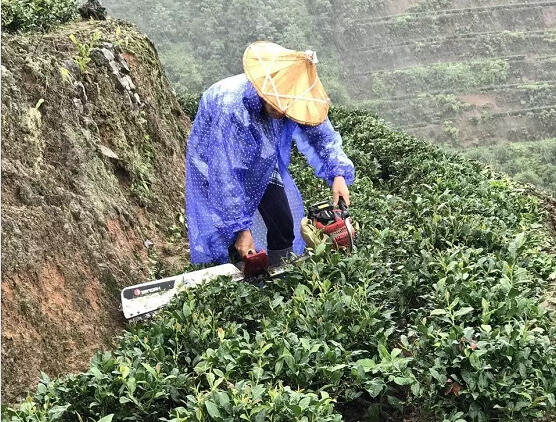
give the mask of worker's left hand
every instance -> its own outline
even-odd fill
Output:
[[[345,180],[343,176],[336,176],[333,181],[332,188],[333,202],[335,206],[338,205],[339,197],[342,196],[347,206],[351,205],[350,204],[349,192]]]

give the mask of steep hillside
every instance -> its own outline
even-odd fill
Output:
[[[175,303],[148,323],[128,327],[113,353],[97,354],[86,372],[52,380],[43,377],[32,400],[5,412],[12,422],[33,420],[140,421],[202,422],[217,421],[373,421],[402,422],[529,421],[554,415],[556,386],[555,314],[541,305],[556,275],[555,237],[548,204],[522,186],[476,162],[451,154],[390,128],[367,112],[333,107],[330,118],[343,137],[346,151],[356,165],[356,180],[352,188],[352,215],[360,224],[357,251],[347,256],[322,246],[309,259],[263,287],[222,278],[182,293]],[[329,195],[328,186],[314,178],[313,172],[296,153],[291,168],[308,204]]]
[[[543,187],[548,192],[556,197],[556,139],[546,139],[548,140],[533,142],[519,142],[499,144],[495,146],[474,148],[463,151],[468,157],[485,162],[497,169],[511,175],[515,180]]]
[[[163,62],[173,84],[178,91],[200,92],[218,79],[241,71],[241,56],[245,47],[255,39],[270,39],[292,48],[317,50],[320,59],[319,72],[333,101],[367,108],[406,132],[442,143],[467,146],[492,144],[504,141],[530,141],[555,137],[556,130],[556,1],[524,0],[389,0],[369,1],[303,0],[234,2],[215,0],[204,2],[168,0],[155,1],[105,0],[107,7],[115,15],[135,22],[150,35],[160,48]]]
[[[482,145],[506,141],[529,141],[552,137],[556,132],[556,2],[451,0],[410,1],[402,14],[398,8],[400,2],[384,1],[382,10],[371,9],[365,17],[355,19],[335,34],[337,44],[348,64],[343,72],[352,98],[412,134],[455,145]]]
[[[85,369],[94,351],[111,346],[113,337],[123,326],[118,294],[120,288],[161,274],[164,268],[173,271],[181,269],[187,251],[179,221],[183,206],[184,148],[190,124],[170,90],[153,45],[130,25],[112,20],[103,22],[73,22],[47,34],[2,35],[2,400],[10,402],[37,383],[40,370],[53,376]]]

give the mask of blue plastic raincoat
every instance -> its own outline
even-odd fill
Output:
[[[294,253],[301,254],[306,246],[300,234],[300,222],[304,214],[302,198],[288,170],[292,140],[294,138],[298,149],[314,169],[317,176],[325,180],[331,185],[335,176],[344,176],[347,184],[352,184],[354,177],[354,167],[343,151],[341,136],[333,128],[328,119],[318,126],[301,125],[287,118],[273,119],[264,112],[263,101],[243,73],[223,80],[210,87],[202,96],[187,146],[186,161],[186,211],[192,263],[228,263],[228,247],[234,242],[236,233],[251,228],[257,250],[266,249],[266,227],[257,209],[274,169],[278,166],[293,217],[295,238],[293,246]]]

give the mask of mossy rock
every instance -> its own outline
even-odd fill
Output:
[[[59,375],[84,368],[95,350],[110,347],[113,337],[124,325],[119,309],[119,288],[149,279],[155,266],[161,271],[179,272],[187,262],[186,245],[182,229],[175,231],[184,207],[184,150],[190,124],[168,85],[152,43],[132,26],[120,20],[71,22],[45,34],[2,35],[2,171],[2,291],[2,347],[3,401],[13,401],[36,383],[40,369],[51,375]],[[82,69],[75,63],[80,54],[70,35],[81,45],[90,43],[113,49],[127,65],[134,90],[127,92],[118,82],[108,65],[99,66],[90,60]],[[161,263],[153,263],[144,244],[146,240],[152,241]],[[138,95],[141,103],[131,101],[129,93]]]

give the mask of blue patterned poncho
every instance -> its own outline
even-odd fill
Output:
[[[234,242],[236,234],[241,230],[251,229],[257,250],[266,249],[266,227],[257,209],[274,169],[278,167],[293,216],[295,238],[293,247],[294,253],[301,254],[305,246],[299,230],[304,211],[301,195],[287,169],[289,164],[292,138],[296,141],[297,147],[314,169],[316,175],[331,184],[335,176],[343,175],[348,185],[354,180],[354,167],[343,151],[341,137],[333,128],[328,119],[318,126],[301,125],[287,118],[273,119],[264,111],[262,99],[243,73],[223,80],[210,87],[202,96],[187,146],[186,163],[186,211],[192,263],[228,263],[228,247]]]

